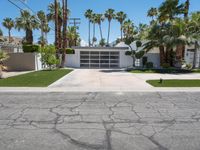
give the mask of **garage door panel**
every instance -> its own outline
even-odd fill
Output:
[[[81,51],[80,54],[80,61],[81,65],[79,65],[83,68],[118,68],[119,66],[119,61],[120,55],[119,57],[119,52],[107,51],[109,52],[105,51]]]

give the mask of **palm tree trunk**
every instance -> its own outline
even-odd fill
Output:
[[[101,24],[99,24],[100,33],[101,39],[102,40],[103,40],[102,29],[101,28]]]
[[[91,35],[90,30],[91,28],[90,24],[91,26],[91,21],[89,19],[89,39],[88,37],[89,48],[91,45],[91,40],[90,33]]]
[[[199,42],[195,41],[195,48],[194,52],[193,65],[193,69],[197,68],[196,67],[197,57],[197,53],[198,45],[197,47],[198,43]]]
[[[123,37],[122,24],[123,23],[120,23],[120,27],[121,35],[121,42],[123,38]]]
[[[26,40],[27,44],[33,44],[33,34],[32,30],[28,29],[26,29]]]
[[[92,46],[94,46],[95,33],[96,32],[95,29],[95,23],[93,23],[93,41]]]
[[[66,60],[66,55],[67,41],[67,0],[62,0],[63,2],[63,42],[62,47],[63,45],[62,50],[62,55],[61,68],[64,68]]]
[[[9,43],[11,43],[11,30],[10,29],[8,30],[9,34]]]
[[[63,26],[62,20],[60,17],[58,20],[58,41],[59,52],[60,54],[60,50],[62,49],[62,24]]]
[[[190,4],[190,0],[186,0],[185,5],[185,10],[184,17],[187,21],[189,12]]]
[[[165,53],[164,46],[160,46],[159,48],[160,54],[160,66],[164,66],[163,65],[165,62]]]
[[[58,33],[58,0],[56,0],[54,1],[55,5],[54,3],[55,7],[55,40],[56,54],[56,58],[59,59],[59,48]]]
[[[47,34],[49,33],[45,32],[45,39],[48,45],[48,39],[47,41],[48,37],[47,38],[48,35]]]
[[[107,45],[109,45],[109,41],[110,33],[110,27],[111,21],[109,21],[108,30]]]

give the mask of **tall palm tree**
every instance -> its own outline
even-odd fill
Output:
[[[15,21],[16,23],[15,27],[20,31],[22,28],[26,33],[26,37],[25,37],[27,45],[28,44],[32,44],[33,42],[33,30],[38,28],[39,25],[37,21],[35,16],[30,14],[30,12],[26,10],[22,10],[24,11],[21,11],[21,16],[15,19],[17,20]]]
[[[5,18],[2,24],[3,24],[4,27],[8,29],[9,40],[9,44],[11,41],[11,31],[14,26],[14,21],[10,18]]]
[[[152,18],[152,22],[154,20],[154,16],[155,18],[158,14],[158,12],[157,8],[152,7],[152,8],[149,9],[147,13],[147,16]]]
[[[48,44],[48,39],[47,35],[50,31],[51,30],[48,24],[46,24],[43,28],[43,30],[47,44]]]
[[[87,19],[88,19],[89,25],[89,32],[88,35],[89,33],[88,40],[89,46],[91,46],[91,35],[90,37],[91,33],[91,24],[92,20],[93,10],[89,9],[87,10],[86,10],[85,14],[84,14]]]
[[[40,23],[39,27],[41,31],[41,39],[45,39],[45,40],[46,42],[47,38],[46,40],[45,37],[45,33],[44,35],[45,32],[44,31],[46,27],[47,29],[48,23],[47,17],[44,11],[38,11],[37,16],[40,21]],[[44,46],[42,43],[42,48]]]
[[[63,45],[62,50],[62,55],[61,68],[64,68],[66,59],[66,55],[67,41],[67,21],[68,17],[67,13],[68,15],[67,11],[68,9],[67,7],[68,1],[66,0],[62,0],[63,10],[63,29],[62,33],[63,31],[63,37],[62,35],[63,39],[62,47]]]
[[[62,10],[61,5],[58,1],[59,0],[54,0],[54,3],[50,3],[48,6],[48,10],[49,14],[48,12],[47,17],[49,21],[53,21],[55,24],[55,43],[57,51],[57,53],[59,53],[59,49],[63,48],[62,47],[62,31],[61,33],[63,23],[62,12],[63,14]]]
[[[103,40],[103,37],[101,25],[104,20],[104,15],[102,14],[96,14],[95,17],[95,21],[97,25],[98,23],[100,32],[101,40]]]
[[[108,23],[108,34],[107,41],[107,45],[109,45],[110,32],[111,24],[112,19],[115,19],[116,16],[114,12],[116,11],[113,9],[108,9],[105,13],[104,15],[106,19],[107,17]]]
[[[92,42],[92,46],[94,46],[94,43],[97,41],[96,36],[96,21],[95,20],[96,14],[93,13],[91,17],[91,21],[93,25],[93,35]]]
[[[120,24],[121,38],[121,42],[123,38],[123,31],[122,27],[123,23],[127,17],[127,15],[122,11],[121,11],[116,14],[116,18]]]

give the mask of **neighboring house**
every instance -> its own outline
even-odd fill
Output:
[[[32,53],[23,53],[22,46],[22,41],[23,39],[16,37],[12,37],[10,44],[9,42],[9,38],[7,37],[0,37],[0,49],[5,52],[8,53],[9,57],[8,60],[7,60],[3,62],[7,69],[7,71],[25,71],[40,70],[42,69],[41,56],[40,54]]]
[[[5,52],[8,53],[21,53],[23,52],[22,47],[22,40],[23,40],[22,38],[14,37],[11,38],[11,42],[9,44],[9,37],[5,36],[1,37],[0,38],[0,49]]]

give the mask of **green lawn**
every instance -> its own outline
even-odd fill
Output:
[[[168,69],[137,69],[131,70],[128,72],[135,73],[161,73],[165,74],[164,73],[174,74],[181,73],[179,74],[184,73],[200,73],[200,70],[199,69],[195,70],[190,70],[178,69],[174,68],[170,68]]]
[[[38,71],[25,74],[12,77],[4,79],[0,79],[0,87],[46,87],[53,83],[54,82],[72,71],[73,70],[63,69],[57,69],[59,70],[45,71]]]
[[[155,87],[200,87],[200,80],[164,80],[163,83],[160,83],[160,80],[150,80],[146,81],[146,82]]]

